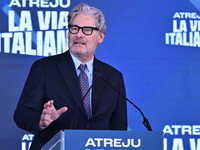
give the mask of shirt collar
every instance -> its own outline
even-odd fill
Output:
[[[87,68],[91,75],[93,71],[93,65],[94,57],[89,61],[87,63],[83,63],[70,52],[70,54],[73,60],[76,70],[77,70],[81,63],[82,64],[86,64],[87,66]]]

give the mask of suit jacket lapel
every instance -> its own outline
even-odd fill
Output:
[[[93,115],[95,115],[95,111],[97,106],[98,106],[101,101],[105,88],[105,84],[101,78],[101,77],[97,71],[94,71],[97,69],[93,69],[93,81],[92,96],[92,109]],[[98,68],[101,72],[102,76],[103,74],[103,69],[100,63],[100,61],[95,58],[94,61],[93,68]]]
[[[70,93],[71,93],[73,98],[77,105],[78,108],[80,105],[80,108],[85,115],[86,118],[87,116],[84,109],[82,99],[81,92],[79,84],[79,79],[78,79],[74,64],[69,52],[69,50],[62,55],[64,57],[58,62],[57,66],[58,65],[59,70],[62,75],[67,87],[69,88]]]
[[[79,83],[79,79],[78,79],[74,64],[69,52],[69,50],[63,54],[61,59],[57,64],[60,72],[65,82],[67,87],[68,87],[70,92],[72,95],[77,106],[80,106],[80,109],[83,113],[86,118],[87,118],[87,115],[84,109]],[[93,69],[93,76],[92,99],[92,111],[94,116],[96,108],[101,101],[101,99],[105,89],[105,85],[106,85],[98,74],[98,72]],[[103,77],[103,68],[100,61],[95,58],[94,57],[94,61],[93,68],[97,68],[101,70],[102,75]]]

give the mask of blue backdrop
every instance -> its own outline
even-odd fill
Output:
[[[96,50],[96,57],[105,62],[113,66],[123,73],[128,98],[134,103],[142,109],[145,115],[149,120],[154,131],[165,131],[164,150],[200,150],[200,122],[199,118],[200,94],[200,8],[200,2],[197,0],[170,0],[166,1],[154,0],[124,0],[81,0],[50,0],[38,1],[38,3],[32,3],[33,0],[0,0],[0,18],[1,22],[0,29],[0,117],[1,122],[0,148],[5,150],[16,149],[26,150],[32,139],[32,135],[18,128],[13,121],[13,114],[31,65],[36,60],[49,55],[54,55],[67,50],[67,33],[66,14],[75,6],[81,3],[86,3],[102,10],[106,18],[107,28],[105,40]],[[132,106],[128,103],[128,122],[129,130],[140,131],[147,130],[142,124],[143,119],[139,112]]]

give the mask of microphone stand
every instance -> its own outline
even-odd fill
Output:
[[[75,129],[77,118],[78,111],[80,107],[80,103],[76,108],[74,117],[72,119],[71,125],[71,129]],[[92,84],[89,88],[85,94],[82,98],[82,102],[84,99],[87,95],[93,86],[93,82]]]
[[[138,110],[141,114],[143,118],[143,124],[147,129],[148,131],[152,131],[152,129],[148,120],[144,115],[140,108],[138,107],[131,101],[126,97],[119,92],[116,88],[103,78],[101,73],[99,69],[96,69],[99,74],[99,75],[102,79],[103,81],[107,83],[110,87],[114,89],[118,94],[124,98]]]

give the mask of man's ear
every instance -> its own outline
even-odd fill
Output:
[[[100,33],[99,36],[99,44],[103,42],[105,35],[104,33]]]

